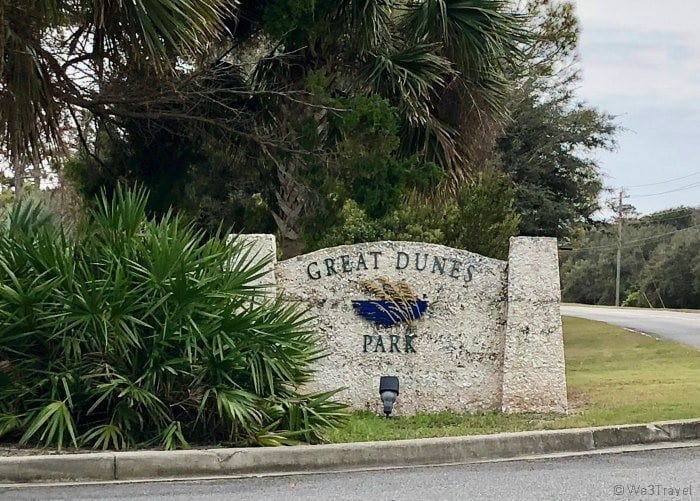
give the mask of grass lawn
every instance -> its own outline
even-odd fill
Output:
[[[425,414],[388,420],[365,412],[354,413],[344,427],[327,433],[327,438],[332,442],[370,441],[493,433],[511,431],[550,429],[644,422],[700,417],[700,351],[671,342],[658,340],[603,323],[564,316],[564,330],[566,365],[570,412],[568,416],[548,415],[506,415],[494,412],[473,415],[447,413]]]

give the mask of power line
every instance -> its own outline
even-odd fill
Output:
[[[696,224],[685,228],[679,229],[661,234],[656,235],[635,240],[629,241],[622,244],[623,247],[634,246],[634,244],[674,234],[679,232],[684,231],[695,228],[700,228],[700,224]],[[617,244],[613,245],[608,245],[603,246],[583,247],[576,248],[570,250],[573,252],[587,250],[607,250],[619,248]]]
[[[683,191],[694,188],[700,186],[700,182],[696,182],[684,187],[666,191],[662,192],[647,194],[637,195],[632,198],[642,198],[663,195],[676,192]]]
[[[684,228],[648,237],[627,242],[623,245],[625,246],[658,238],[665,236],[671,235],[679,232],[684,231],[695,228],[700,228],[700,223],[695,225]]]
[[[628,222],[634,225],[639,224],[643,225],[646,224],[656,224],[664,222],[688,217],[693,218],[693,212],[685,212],[685,213],[672,216],[673,217],[656,217],[652,218],[652,215],[641,216],[640,218],[629,220]],[[697,210],[694,208],[687,207],[689,208],[679,208],[678,211],[688,209],[691,211]],[[668,211],[677,212],[672,209]],[[646,220],[643,218],[648,218]]]
[[[628,186],[628,188],[638,188],[643,187],[654,186],[658,185],[665,184],[672,182],[686,179],[700,174],[699,170],[688,175],[676,178],[674,178],[663,181],[651,183],[636,185],[632,186]]]

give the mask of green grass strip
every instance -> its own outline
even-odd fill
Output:
[[[356,412],[343,427],[325,433],[330,442],[351,442],[439,437],[506,432],[637,423],[700,417],[700,350],[672,342],[659,340],[600,322],[564,317],[564,331],[567,379],[570,411],[566,416],[533,414],[507,415],[496,412],[473,414],[457,414],[448,412],[401,417],[388,420],[367,412]]]

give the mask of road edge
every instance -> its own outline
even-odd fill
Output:
[[[659,443],[680,442],[700,439],[700,419],[692,419],[639,424],[584,428],[408,440],[267,448],[241,448],[162,451],[109,452],[78,454],[0,457],[0,482],[12,484],[43,482],[104,481],[121,481],[166,478],[170,479],[294,473],[303,472],[321,472],[465,463],[563,453],[588,452],[616,447]]]

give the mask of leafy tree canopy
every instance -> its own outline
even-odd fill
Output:
[[[520,233],[524,235],[541,236],[555,236],[561,239],[569,238],[576,227],[590,221],[591,216],[600,208],[599,201],[602,185],[597,162],[590,154],[597,149],[611,149],[614,145],[614,135],[617,129],[611,116],[582,104],[574,104],[567,98],[542,99],[537,93],[525,91],[513,111],[513,120],[506,128],[504,137],[499,141],[499,150],[504,171],[512,176],[517,186],[516,207],[522,218]]]
[[[520,231],[522,235],[553,236],[568,240],[576,229],[587,223],[598,209],[602,183],[597,162],[594,155],[598,149],[610,150],[615,147],[615,135],[618,129],[612,116],[576,99],[575,90],[580,78],[577,65],[579,28],[572,2],[551,0],[532,0],[527,4],[534,42],[528,49],[526,62],[518,88],[512,94],[510,100],[511,119],[498,143],[497,151],[504,171],[510,174],[516,184],[516,208],[522,217]]]
[[[371,217],[352,200],[348,200],[341,210],[339,221],[319,239],[310,243],[315,248],[377,240],[398,240],[431,242],[456,247],[500,259],[507,259],[510,237],[517,234],[520,217],[514,210],[515,191],[512,182],[507,176],[486,170],[461,190],[456,197],[446,199],[441,202],[427,202],[418,197],[397,210],[376,219]]]
[[[406,214],[448,198],[456,200],[488,165],[502,171],[515,183],[515,209],[520,215],[520,233],[566,238],[596,210],[601,185],[593,151],[613,147],[616,127],[611,117],[575,100],[577,25],[571,1],[529,0],[518,13],[510,2],[498,0],[330,0],[197,1],[178,11],[179,0],[151,0],[145,12],[120,3],[79,2],[58,5],[55,16],[38,17],[42,27],[22,35],[35,50],[43,92],[25,95],[26,103],[41,103],[37,96],[49,95],[55,124],[64,118],[72,122],[69,145],[74,153],[64,171],[88,201],[105,186],[108,191],[120,182],[141,182],[152,191],[148,209],[163,215],[171,206],[188,212],[212,233],[222,221],[240,231],[277,232],[287,255],[299,253],[346,217],[343,208],[355,206],[373,221],[385,221],[401,207]],[[18,27],[41,2],[19,11],[7,0],[8,27]],[[59,132],[23,147],[27,156],[67,135]],[[25,114],[38,130],[45,130],[49,114]],[[168,8],[178,10],[159,20],[159,13]],[[24,54],[8,46],[8,58]]]
[[[291,252],[303,245],[303,234],[316,231],[315,223],[324,220],[332,222],[347,199],[353,199],[373,218],[391,212],[409,190],[457,190],[477,168],[474,149],[492,143],[499,125],[505,118],[510,73],[521,58],[527,37],[523,16],[511,11],[508,3],[497,0],[345,1],[272,0],[261,2],[242,2],[235,7],[236,23],[224,23],[229,31],[186,71],[178,67],[174,77],[184,101],[162,107],[152,116],[129,115],[95,127],[93,144],[86,144],[68,172],[87,196],[118,179],[143,181],[153,192],[152,209],[162,211],[171,204],[196,213],[205,224],[215,223],[212,211],[230,223],[234,218],[240,229],[269,231],[271,220]],[[123,81],[143,81],[158,88],[163,84],[136,69],[123,74]],[[201,120],[182,120],[178,113],[188,105]],[[259,218],[260,209],[269,211],[269,217]]]
[[[700,227],[700,210],[680,207],[625,221],[623,228],[623,240],[621,267],[621,281],[622,299],[627,298],[624,304],[628,306],[683,308],[700,308],[700,302]],[[563,252],[561,267],[562,295],[565,301],[592,304],[614,304],[617,243],[617,228],[613,225],[604,224],[588,231],[576,242],[572,251]]]

